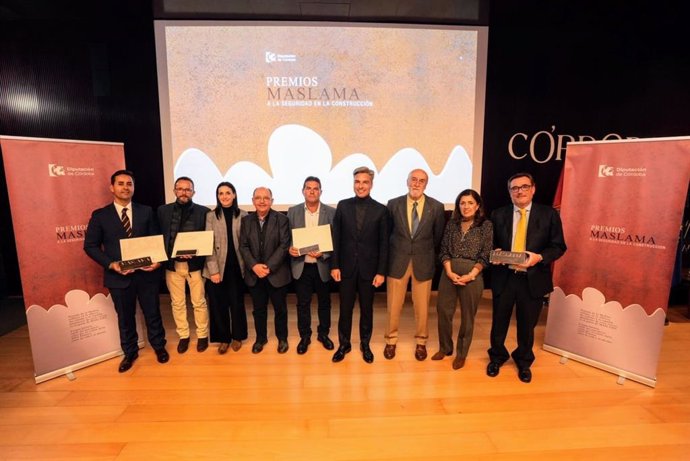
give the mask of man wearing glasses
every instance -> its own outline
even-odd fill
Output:
[[[208,346],[208,339],[209,321],[204,289],[204,283],[201,273],[205,260],[205,256],[194,256],[188,255],[173,257],[172,253],[177,235],[181,232],[201,231],[205,230],[206,213],[210,210],[203,206],[193,203],[194,185],[192,179],[182,176],[175,181],[174,190],[176,201],[158,208],[158,219],[169,259],[166,263],[165,279],[170,295],[173,316],[176,324],[176,330],[180,339],[177,349],[178,353],[183,354],[188,350],[190,339],[190,331],[187,319],[187,309],[185,289],[189,284],[197,336],[197,352],[204,352]]]
[[[536,190],[533,178],[529,173],[518,173],[508,179],[508,190],[513,204],[498,209],[490,216],[494,227],[494,247],[498,249],[527,253],[528,258],[524,263],[517,265],[495,265],[492,272],[493,312],[489,354],[490,362],[487,367],[487,375],[491,377],[497,376],[503,363],[512,357],[518,369],[518,378],[527,384],[532,380],[531,366],[534,360],[533,346],[534,340],[534,329],[539,319],[543,303],[543,297],[552,291],[551,263],[562,256],[566,249],[560,217],[552,207],[538,204],[532,201]],[[514,305],[516,309],[517,333],[517,347],[510,355],[504,345]]]

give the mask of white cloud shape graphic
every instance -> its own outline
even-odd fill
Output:
[[[661,308],[649,316],[638,303],[624,307],[617,301],[606,301],[605,297],[597,288],[588,287],[583,290],[581,298],[573,293],[566,296],[561,287],[556,287],[551,295],[550,299],[544,344],[593,360],[609,367],[649,378],[655,378],[658,359],[662,342],[665,314]]]
[[[444,203],[453,203],[458,193],[462,190],[471,187],[473,167],[466,150],[458,145],[451,151],[441,173],[434,175],[423,155],[413,148],[404,148],[394,154],[379,172],[370,158],[365,153],[354,153],[346,157],[336,165],[332,165],[332,154],[329,145],[318,133],[302,125],[291,124],[280,126],[271,134],[268,144],[268,157],[270,173],[252,162],[238,161],[224,175],[206,153],[196,148],[187,148],[179,158],[174,168],[174,177],[187,176],[195,180],[195,202],[206,205],[215,205],[215,188],[220,181],[229,181],[237,188],[239,205],[250,206],[252,193],[256,187],[265,186],[272,189],[276,206],[289,206],[304,201],[301,192],[304,179],[308,176],[318,176],[322,182],[322,202],[334,204],[343,199],[354,195],[352,172],[356,167],[367,166],[377,172],[371,196],[384,204],[390,199],[407,193],[406,179],[411,169],[420,168],[429,173],[429,183],[426,193]]]
[[[110,296],[99,293],[91,298],[88,293],[82,290],[71,290],[65,294],[65,305],[56,304],[47,309],[39,305],[31,305],[26,311],[35,373],[37,377],[55,372],[59,375],[69,371],[73,371],[114,356],[121,354],[117,316]],[[141,322],[138,317],[137,328],[141,343],[142,333]]]

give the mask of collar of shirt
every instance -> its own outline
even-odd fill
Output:
[[[318,215],[320,212],[320,201],[317,208],[315,212],[311,212],[307,206],[306,201],[304,205],[304,210],[306,214],[313,215]]]
[[[531,210],[532,204],[532,202],[530,202],[525,208],[525,209],[527,212],[527,216],[529,216]],[[515,205],[513,205],[513,213],[519,213],[520,208]]]
[[[127,208],[127,213],[131,221],[132,211],[132,202],[130,202],[124,206],[119,204],[115,202],[113,202],[114,205],[118,214],[118,216],[121,216],[123,208]]]

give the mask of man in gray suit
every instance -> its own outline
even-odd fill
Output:
[[[334,345],[329,336],[331,321],[331,304],[329,284],[331,266],[330,262],[331,252],[312,251],[301,256],[298,248],[291,246],[289,250],[291,258],[291,266],[297,300],[297,306],[298,328],[301,339],[297,347],[297,354],[305,354],[311,342],[311,299],[314,292],[317,294],[319,323],[317,339],[328,350],[334,350]],[[291,229],[316,227],[322,225],[332,225],[336,209],[320,202],[321,190],[321,183],[319,178],[310,176],[305,179],[302,192],[306,202],[290,207],[287,214]]]
[[[416,169],[410,172],[407,179],[408,194],[390,200],[387,206],[391,221],[391,231],[389,241],[389,264],[387,282],[387,298],[388,326],[385,336],[386,342],[384,357],[390,360],[395,356],[400,317],[406,295],[408,283],[411,278],[412,300],[416,322],[415,337],[416,341],[415,358],[420,361],[427,358],[426,343],[428,336],[427,316],[432,283],[435,271],[437,251],[442,237],[445,224],[444,206],[438,201],[424,194],[428,181],[428,175],[424,170]]]
[[[273,199],[271,190],[265,187],[260,187],[254,190],[252,201],[256,211],[244,217],[241,222],[240,239],[240,252],[245,264],[245,272],[244,279],[249,288],[253,304],[253,314],[257,338],[252,348],[252,353],[260,353],[267,342],[267,309],[269,298],[274,308],[275,332],[279,342],[277,350],[281,354],[287,352],[288,348],[287,302],[286,304],[287,286],[291,280],[287,257],[290,240],[289,221],[284,215],[271,209]]]

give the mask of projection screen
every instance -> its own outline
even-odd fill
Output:
[[[322,202],[333,204],[352,195],[352,171],[359,166],[368,166],[376,172],[371,197],[385,204],[388,199],[406,193],[406,176],[412,168],[423,168],[430,175],[427,194],[451,206],[460,190],[471,187],[478,190],[481,177],[487,37],[487,28],[335,23],[156,21],[155,25],[166,193],[167,201],[173,201],[173,180],[181,175],[193,178],[196,188],[195,202],[207,205],[215,204],[214,190],[220,181],[230,181],[237,188],[239,204],[251,209],[251,192],[258,186],[268,186],[273,192],[276,210],[304,201],[301,192],[305,176],[318,176],[322,182]]]

